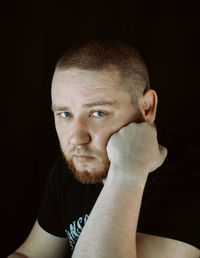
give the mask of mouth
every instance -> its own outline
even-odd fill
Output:
[[[95,158],[91,156],[81,155],[73,155],[73,157],[75,160],[82,161],[88,161],[93,159]]]

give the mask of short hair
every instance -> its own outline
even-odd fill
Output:
[[[60,71],[66,70],[72,68],[76,68],[84,70],[96,71],[107,70],[117,70],[119,73],[121,81],[120,85],[127,90],[130,94],[132,103],[136,104],[139,96],[142,96],[144,92],[150,88],[150,84],[149,79],[148,70],[144,60],[137,50],[133,46],[128,44],[124,42],[113,40],[89,40],[91,41],[80,42],[75,44],[67,49],[57,63],[55,68],[55,72]]]

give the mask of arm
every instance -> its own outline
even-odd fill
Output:
[[[136,258],[136,231],[143,191],[149,172],[153,171],[162,164],[167,154],[166,148],[158,146],[156,130],[154,126],[147,123],[143,123],[139,124],[131,123],[112,136],[109,141],[107,147],[108,156],[111,163],[107,179],[103,189],[98,199],[80,236],[74,251],[73,258],[90,257],[102,258],[106,257],[113,258]]]
[[[136,229],[142,196],[144,187],[148,173],[154,170],[161,165],[165,158],[167,153],[166,149],[158,144],[156,140],[157,137],[153,128],[148,128],[149,125],[143,124],[134,129],[128,126],[125,131],[123,130],[110,139],[107,149],[111,163],[107,179],[103,189],[99,196],[82,232],[77,243],[72,258],[79,258],[86,257],[105,258],[159,258],[200,258],[200,251],[195,247],[177,240],[146,234],[136,233]],[[137,132],[138,127],[142,130]],[[124,144],[126,148],[124,151]],[[133,150],[131,146],[134,146]]]
[[[200,258],[200,250],[186,243],[172,239],[147,234],[139,233],[135,234],[138,214],[137,209],[140,202],[141,191],[139,190],[134,192],[133,188],[126,188],[123,195],[123,189],[115,185],[115,189],[109,187],[109,184],[105,184],[106,191],[99,197],[98,202],[91,214],[82,232],[84,235],[80,236],[80,243],[78,239],[78,242],[72,257],[84,257],[86,251],[88,257],[98,257],[135,258],[133,257],[142,258]],[[133,193],[135,195],[134,204],[131,196]],[[112,200],[116,204],[112,205]],[[108,188],[112,189],[112,193]],[[121,194],[117,194],[119,190]]]
[[[136,232],[138,217],[142,195],[143,189],[143,185],[138,186],[127,180],[126,184],[116,180],[107,180],[103,189],[85,225],[74,250],[73,258],[91,257],[100,258],[124,258],[122,257],[131,258],[136,258]]]
[[[28,258],[28,257],[24,255],[17,252],[13,253],[12,254],[7,257],[9,258]]]
[[[172,239],[142,233],[138,233],[136,234],[137,250],[138,258],[169,258],[167,257],[174,258],[199,258],[200,256],[200,250],[197,248],[189,244],[179,241]]]
[[[57,237],[53,235],[50,234],[41,228],[37,221],[36,222],[30,234],[26,240],[14,253],[7,257],[10,258],[39,258],[37,257],[44,258],[53,258],[70,257],[69,254],[69,248],[67,240],[65,238]]]

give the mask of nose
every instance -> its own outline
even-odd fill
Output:
[[[83,120],[79,118],[73,121],[71,127],[71,131],[69,135],[69,140],[70,144],[75,146],[87,144],[90,142],[91,138],[88,128],[86,124]]]

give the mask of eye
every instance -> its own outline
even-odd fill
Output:
[[[72,116],[73,115],[69,112],[63,112],[59,114],[62,118],[68,118]]]
[[[97,117],[101,117],[105,115],[105,112],[101,111],[94,111],[92,114],[92,116]]]

